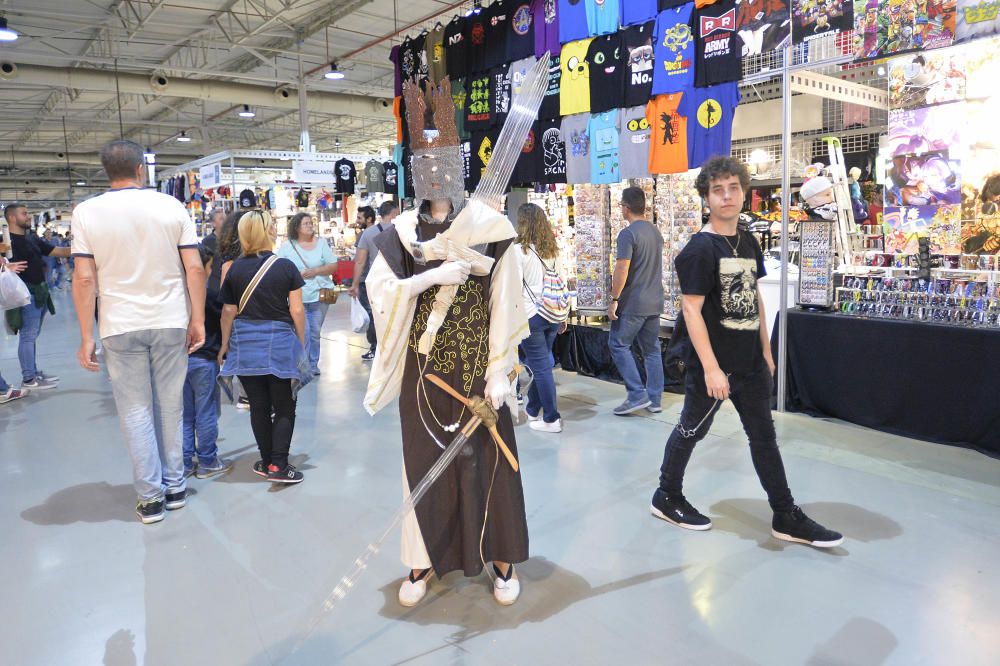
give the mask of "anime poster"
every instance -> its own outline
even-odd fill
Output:
[[[880,0],[854,0],[854,50],[856,59],[865,59],[877,57],[878,53],[878,40],[879,12]]]
[[[1000,33],[1000,0],[957,0],[956,21],[956,42],[961,42],[993,35]]]
[[[961,203],[961,182],[959,161],[949,159],[947,152],[916,155],[901,155],[893,157],[887,167],[884,193],[886,206],[913,206],[917,207],[948,204],[956,205]]]
[[[994,37],[989,39],[983,39],[956,49],[964,54],[966,74],[967,78],[966,99],[995,99],[997,95],[997,83],[1000,79],[1000,38]]]
[[[919,249],[919,238],[929,236],[930,228],[932,222],[939,209],[936,205],[921,208],[913,207],[885,207],[883,217],[886,234],[886,251],[891,253],[916,254]]]
[[[937,254],[954,255],[962,253],[962,224],[960,206],[956,205],[939,206],[930,221],[928,229],[931,245],[931,254]]]
[[[970,152],[967,174],[963,174],[961,214],[962,226],[963,252],[970,254],[1000,254],[1000,149],[983,149]]]
[[[788,0],[737,0],[736,29],[743,43],[742,56],[758,55],[784,46],[791,37],[791,17]]]
[[[889,156],[910,155],[946,151],[956,146],[964,146],[966,142],[963,136],[967,125],[966,104],[962,102],[954,103],[922,108],[894,110],[889,112],[889,125],[888,152]]]
[[[955,34],[955,12],[956,0],[879,0],[878,10],[875,18],[876,26],[876,45],[873,53],[869,53],[865,57],[876,57],[916,50],[933,49],[949,46],[953,43]]]
[[[942,51],[916,54],[899,57],[892,60],[889,65],[889,92],[891,109],[912,108],[964,100],[966,92],[965,53],[963,49],[950,49]]]
[[[793,42],[797,44],[820,38],[824,36],[854,29],[854,7],[853,0],[793,0],[793,8],[792,12],[793,26],[792,32]]]

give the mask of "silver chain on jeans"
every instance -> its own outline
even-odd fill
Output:
[[[676,427],[681,436],[688,439],[695,437],[698,431],[708,418],[712,415],[716,408],[720,405],[721,401],[716,399],[714,404],[698,424],[692,429],[688,429],[679,423]]]

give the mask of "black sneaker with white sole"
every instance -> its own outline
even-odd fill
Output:
[[[667,498],[658,488],[651,501],[650,512],[653,516],[683,528],[698,531],[711,530],[712,524],[709,518],[702,514],[696,509],[682,496],[674,498]]]
[[[772,535],[776,538],[786,541],[805,544],[820,548],[830,548],[838,546],[843,542],[843,535],[835,531],[827,529],[808,517],[797,505],[789,512],[775,512],[772,522]]]
[[[152,501],[143,502],[141,501],[137,502],[135,511],[137,516],[143,524],[149,524],[158,522],[163,520],[165,515],[164,504],[163,500],[154,500]]]
[[[175,510],[184,507],[186,503],[186,490],[179,490],[181,491],[167,492],[165,496],[165,508],[168,510]]]
[[[263,460],[259,460],[254,462],[252,466],[252,471],[256,474],[262,477],[267,477],[268,473],[268,466]]]
[[[304,475],[295,469],[292,465],[288,464],[281,468],[271,463],[267,469],[267,480],[274,483],[293,484],[301,483],[304,479]]]

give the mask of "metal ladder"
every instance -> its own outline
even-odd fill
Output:
[[[836,137],[823,137],[822,141],[826,144],[830,163],[829,169],[837,211],[836,241],[837,249],[840,259],[840,269],[845,272],[849,272],[853,263],[853,255],[855,251],[851,246],[850,238],[852,233],[856,228],[850,194],[848,181],[840,139]]]

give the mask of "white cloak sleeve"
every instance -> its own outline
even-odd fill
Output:
[[[380,252],[374,261],[365,282],[379,341],[364,402],[365,409],[373,415],[393,400],[399,395],[404,368],[406,350],[419,293],[413,291],[412,278],[404,279],[397,278]]]
[[[492,275],[489,300],[490,316],[489,346],[490,356],[486,372],[487,378],[495,373],[508,374],[518,363],[518,344],[530,334],[522,295],[523,285],[521,264],[516,255],[514,246],[510,244],[496,265]],[[509,405],[516,399],[512,390],[507,401]]]

